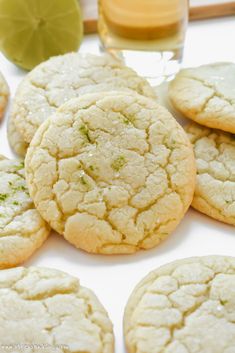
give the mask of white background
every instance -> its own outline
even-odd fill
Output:
[[[82,285],[93,289],[106,308],[114,325],[116,340],[116,353],[125,353],[122,334],[122,321],[124,306],[132,290],[139,280],[149,272],[158,266],[177,259],[197,255],[218,254],[235,255],[235,235],[234,228],[213,220],[190,209],[186,216],[177,229],[169,238],[158,247],[152,250],[127,256],[104,256],[90,255],[76,249],[70,245],[60,236],[53,234],[39,251],[25,265],[37,265],[57,268],[80,278]],[[190,23],[188,31],[183,66],[192,66],[213,61],[235,61],[235,48],[234,44],[235,24],[235,16],[221,19]],[[0,69],[6,77],[11,89],[11,97],[14,96],[15,89],[25,73],[10,63],[0,54]],[[6,116],[4,121],[0,126],[0,154],[4,154],[8,157],[12,156],[6,137]],[[96,35],[85,38],[81,51],[98,53],[98,41]]]

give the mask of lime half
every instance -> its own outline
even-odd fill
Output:
[[[19,66],[25,69],[31,69],[38,64],[52,56],[62,54],[73,51],[77,51],[82,40],[83,28],[82,18],[78,0],[0,0],[0,49],[7,58]]]

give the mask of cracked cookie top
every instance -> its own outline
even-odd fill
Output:
[[[217,63],[213,64],[205,65],[196,68],[184,69],[179,72],[169,86],[169,92],[170,98],[175,107],[187,117],[205,126],[223,130],[228,132],[235,133],[235,64],[231,63]]]
[[[56,56],[41,64],[31,71],[24,79],[19,86],[14,101],[11,116],[15,123],[18,131],[22,134],[25,142],[29,143],[37,129],[56,109],[68,100],[79,96],[85,93],[123,89],[127,88],[149,97],[156,98],[154,91],[145,79],[139,76],[131,69],[123,65],[122,62],[115,59],[108,54],[100,56],[85,54],[70,53],[60,56]]]
[[[16,160],[9,160],[1,156],[0,157],[0,269],[15,266],[25,261],[36,249],[40,247],[47,237],[49,233],[49,227],[39,214],[35,208],[33,202],[30,198],[24,175],[24,163]]]
[[[125,337],[128,353],[220,353],[233,353],[235,348],[235,322],[234,318],[235,306],[234,294],[235,290],[235,258],[215,256],[197,258],[190,258],[177,261],[161,267],[151,273],[136,286],[129,300],[125,311],[124,324]]]
[[[218,130],[206,128],[194,123],[185,128],[194,147],[197,169],[197,174],[195,194],[193,199],[192,206],[203,213],[216,219],[230,224],[235,225],[235,136]]]
[[[18,267],[14,269],[0,271],[0,334],[1,340],[0,351],[44,352],[49,353],[53,351],[60,353],[64,352],[71,353],[79,352],[94,353],[113,353],[114,349],[112,325],[105,310],[96,297],[91,291],[81,286],[77,279],[57,270],[33,267],[25,268]],[[11,351],[8,347],[12,347]]]
[[[54,229],[76,246],[89,252],[102,253],[132,253],[142,248],[147,249],[155,246],[170,233],[171,233],[182,218],[191,203],[194,190],[195,172],[193,150],[185,132],[167,110],[150,99],[131,92],[121,92],[117,91],[86,95],[68,102],[58,109],[56,113],[43,123],[36,133],[31,143],[26,156],[26,174],[30,193],[38,210]]]
[[[5,79],[1,73],[0,71],[0,120],[1,120],[3,116],[8,102],[9,92],[9,88],[7,83]]]

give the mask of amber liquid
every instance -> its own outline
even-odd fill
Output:
[[[99,20],[98,25],[99,33],[103,47],[107,50],[115,54],[124,54],[131,51],[140,52],[143,57],[143,52],[161,53],[170,60],[181,60],[184,41],[188,18],[188,0],[99,0]]]

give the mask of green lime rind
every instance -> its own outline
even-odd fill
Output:
[[[27,70],[31,70],[35,66],[51,57],[73,51],[78,51],[83,37],[83,25],[81,12],[79,4],[77,0],[0,0],[0,49],[6,57],[17,65]]]

